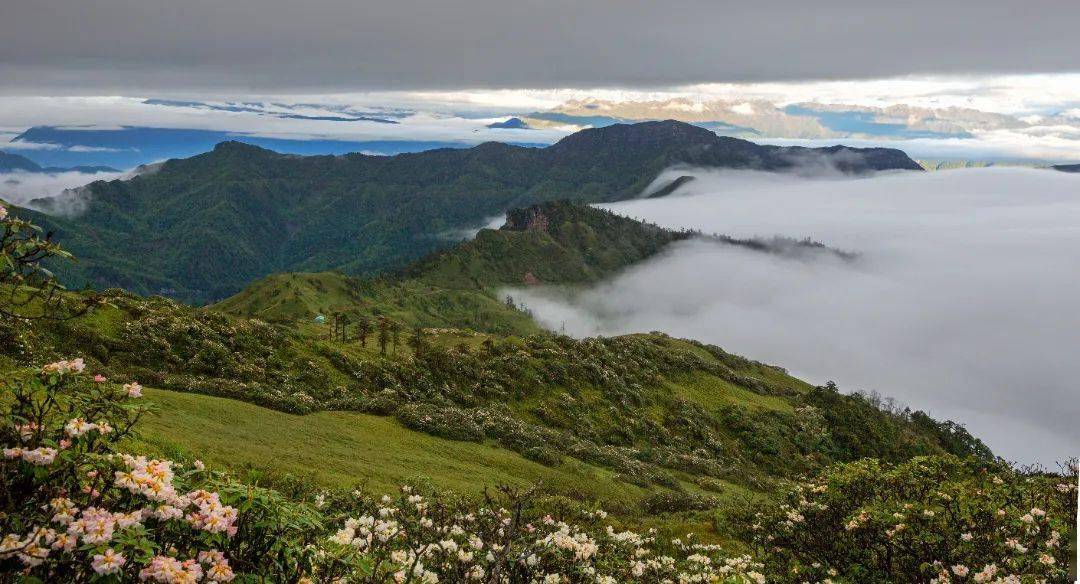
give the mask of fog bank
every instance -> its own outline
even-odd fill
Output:
[[[7,173],[0,173],[0,198],[13,204],[61,214],[72,214],[81,211],[81,205],[74,204],[75,201],[83,202],[83,197],[73,192],[64,194],[65,190],[77,188],[98,180],[113,180],[122,178],[128,173],[116,172],[87,173],[75,171],[66,171],[53,173],[16,171]],[[39,199],[57,198],[49,203]],[[36,199],[40,200],[36,203],[30,203]]]
[[[567,298],[539,288],[513,292],[548,326],[577,336],[655,330],[715,343],[732,352],[780,365],[811,382],[837,381],[843,390],[876,390],[911,407],[961,422],[999,454],[1014,461],[1051,463],[1079,454],[1080,310],[1080,176],[1039,170],[980,169],[916,174],[893,174],[861,179],[809,179],[757,173],[701,172],[673,196],[608,205],[615,212],[672,227],[687,227],[739,237],[770,236],[808,237],[861,255],[851,263],[828,256],[789,258],[700,241],[684,243],[604,284]]]

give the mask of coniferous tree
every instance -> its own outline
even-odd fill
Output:
[[[410,346],[414,351],[414,355],[419,356],[423,353],[426,348],[427,341],[423,327],[415,327],[412,334],[409,339],[408,342]]]
[[[400,341],[401,325],[395,321],[391,321],[391,330],[393,346],[393,354],[397,354],[399,343]]]
[[[380,347],[380,354],[385,355],[387,351],[387,346],[390,340],[390,321],[385,317],[380,317],[378,324],[378,340]]]
[[[371,322],[369,318],[365,316],[360,316],[357,325],[357,333],[359,337],[359,341],[362,347],[366,347],[366,339],[371,330]]]

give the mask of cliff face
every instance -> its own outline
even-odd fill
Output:
[[[532,231],[547,232],[550,224],[550,219],[546,213],[543,206],[535,205],[530,207],[521,209],[516,209],[507,213],[506,223],[499,229],[509,231]]]

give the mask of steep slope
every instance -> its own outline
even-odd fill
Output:
[[[517,206],[562,198],[586,203],[636,197],[663,169],[680,164],[780,171],[806,164],[828,164],[847,172],[920,168],[900,151],[885,149],[812,149],[772,147],[715,135],[708,130],[674,121],[611,126],[582,131],[546,148],[526,148],[491,142],[469,149],[445,149],[386,157],[358,155],[306,157],[280,154],[239,143],[221,143],[210,153],[165,163],[157,171],[127,180],[90,184],[86,211],[74,219],[52,218],[46,226],[64,234],[68,246],[83,260],[78,268],[60,272],[68,284],[78,287],[88,283],[98,288],[121,285],[138,292],[166,292],[185,300],[206,301],[224,298],[254,279],[278,271],[313,271],[336,269],[352,274],[367,274],[396,268],[452,242],[445,234],[483,223],[486,218]]]

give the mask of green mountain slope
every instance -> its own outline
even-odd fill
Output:
[[[153,172],[128,180],[90,184],[85,212],[75,218],[36,216],[37,220],[58,233],[81,260],[77,267],[60,269],[69,286],[122,286],[138,293],[167,293],[179,298],[202,302],[222,299],[257,278],[279,271],[317,271],[336,269],[349,274],[366,274],[393,269],[450,244],[458,230],[476,226],[507,209],[558,198],[590,203],[635,197],[663,170],[674,165],[781,170],[808,163],[831,164],[849,173],[880,169],[920,169],[899,150],[832,147],[823,149],[783,148],[720,137],[705,129],[668,120],[580,131],[547,148],[525,148],[490,142],[470,149],[446,149],[387,157],[358,155],[305,157],[281,154],[238,143],[221,143],[211,152],[183,160],[169,160]]]

